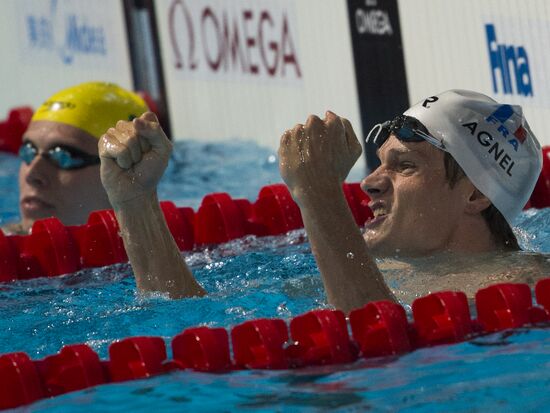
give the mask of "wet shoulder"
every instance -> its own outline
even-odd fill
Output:
[[[433,292],[446,290],[461,291],[465,292],[469,297],[473,297],[478,290],[491,284],[507,282],[535,284],[537,280],[550,276],[550,254],[527,252],[522,252],[467,255],[442,254],[442,255],[411,259],[405,261],[389,260],[383,260],[378,264],[386,280],[398,298],[405,302],[410,303],[416,298]]]
[[[23,228],[21,224],[22,223],[12,223],[1,227],[0,228],[4,234],[5,235],[28,235],[28,234]]]

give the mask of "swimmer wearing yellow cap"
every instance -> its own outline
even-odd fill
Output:
[[[131,120],[139,116],[148,110],[146,103],[141,97],[112,83],[98,82],[88,82],[65,89],[53,95],[40,106],[32,117],[32,121],[52,121],[67,124],[83,130],[98,140],[108,128],[115,126],[118,120]]]
[[[91,211],[111,208],[100,180],[97,143],[101,135],[120,120],[130,120],[141,115],[149,109],[140,96],[113,83],[97,82],[86,82],[60,91],[51,96],[37,109],[25,134],[19,154],[22,160],[19,175],[20,203],[21,222],[2,228],[5,233],[28,233],[34,221],[52,216],[59,218],[66,225],[77,225],[85,223]]]

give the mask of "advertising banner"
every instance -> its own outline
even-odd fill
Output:
[[[344,0],[328,0],[321,2],[314,0],[232,0],[162,0],[155,2],[167,94],[174,139],[193,138],[216,140],[235,138],[249,139],[275,149],[283,132],[297,123],[305,121],[308,114],[312,113],[321,116],[329,109],[349,119],[361,131],[346,4]]]
[[[401,37],[397,4],[397,0],[348,0],[348,8],[351,34],[363,130],[367,133],[376,124],[392,119],[398,114],[402,113],[408,106],[407,86]],[[372,144],[366,144],[365,150],[368,169],[372,170],[378,166],[379,161],[375,153],[378,146]]]
[[[4,63],[0,69],[4,85],[0,107],[0,117],[11,107],[19,105],[32,105],[35,109],[47,96],[60,89],[81,82],[95,80],[112,81],[126,87],[132,87],[131,73],[122,0],[95,0],[93,3],[85,0],[3,0],[0,16],[0,42]]]
[[[399,5],[409,94],[411,103],[444,90],[455,88],[470,89],[484,93],[501,102],[522,105],[531,127],[543,145],[550,145],[550,136],[544,132],[546,120],[550,117],[550,54],[545,50],[550,40],[550,11],[545,0],[505,2],[498,0],[489,0],[481,2],[474,0],[424,0],[414,1],[400,0]]]

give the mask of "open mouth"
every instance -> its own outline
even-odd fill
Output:
[[[373,213],[373,217],[368,220],[365,224],[365,228],[369,229],[373,229],[375,227],[379,225],[386,219],[388,215],[388,211],[386,207],[382,205],[372,205],[371,209]]]

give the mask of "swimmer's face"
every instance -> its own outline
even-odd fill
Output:
[[[469,179],[463,179],[451,189],[446,179],[444,160],[444,152],[426,142],[404,143],[392,135],[383,145],[378,152],[381,163],[380,167],[362,181],[362,189],[369,194],[371,201],[369,205],[375,214],[375,218],[366,224],[365,241],[375,256],[418,256],[451,249],[464,213],[464,205],[472,187]]]
[[[100,180],[99,165],[92,165],[79,169],[67,170],[59,169],[43,156],[38,155],[28,164],[22,161],[19,173],[20,201],[20,208],[23,229],[27,231],[36,220],[54,216],[60,219],[64,225],[77,225],[84,224],[87,220],[89,213],[94,210],[110,208],[109,202]],[[58,145],[68,146],[79,150],[87,154],[98,155],[98,140],[82,130],[72,126],[52,121],[33,121],[22,138],[36,147],[39,153],[45,153],[49,149]]]

